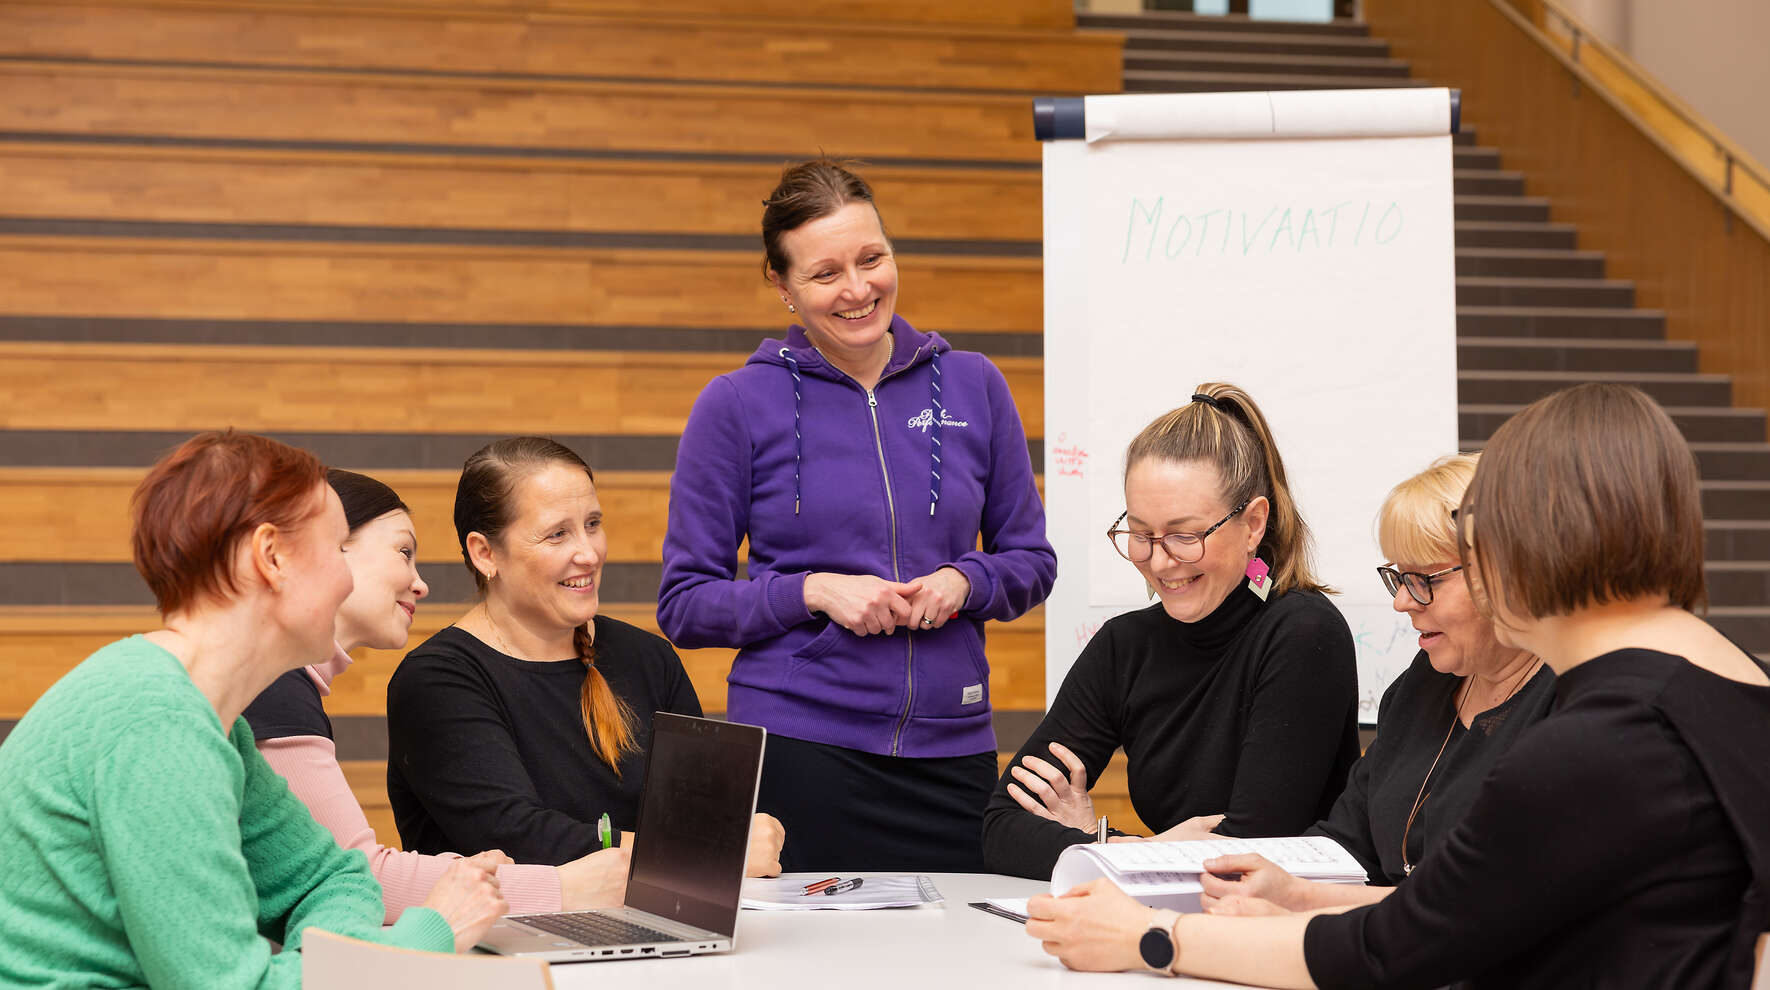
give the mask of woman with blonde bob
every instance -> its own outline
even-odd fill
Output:
[[[1125,513],[1110,526],[1107,538],[1144,580],[1158,603],[1108,620],[1077,658],[1046,716],[1003,774],[985,813],[983,839],[986,861],[994,872],[1046,878],[1066,847],[1095,840],[1097,820],[1088,792],[1118,747],[1126,750],[1130,796],[1141,820],[1167,839],[1205,836],[1213,830],[1231,836],[1295,835],[1328,812],[1357,754],[1354,648],[1346,623],[1311,570],[1311,536],[1289,490],[1283,462],[1265,418],[1249,394],[1232,384],[1200,384],[1189,403],[1157,418],[1131,442],[1125,458]]]
[[[1755,940],[1770,923],[1770,760],[1770,677],[1763,666],[1694,614],[1706,605],[1702,519],[1694,458],[1665,411],[1634,387],[1580,385],[1535,402],[1496,431],[1459,509],[1459,554],[1480,607],[1493,617],[1501,641],[1539,655],[1557,674],[1558,709],[1522,737],[1495,767],[1466,816],[1390,898],[1336,914],[1233,917],[1151,911],[1104,882],[1032,901],[1027,932],[1074,969],[1103,970],[1146,968],[1276,987],[1432,987],[1458,982],[1474,987],[1746,987],[1751,983]]]
[[[1252,914],[1267,905],[1292,911],[1370,903],[1389,895],[1466,814],[1485,776],[1522,733],[1547,715],[1554,697],[1554,675],[1533,653],[1498,642],[1491,623],[1481,615],[1462,575],[1452,518],[1476,470],[1477,454],[1448,455],[1395,486],[1378,509],[1378,543],[1389,562],[1376,568],[1398,612],[1408,616],[1419,635],[1421,651],[1384,694],[1379,710],[1377,737],[1353,768],[1345,789],[1327,817],[1307,831],[1335,839],[1359,861],[1371,878],[1370,885],[1320,883],[1294,877],[1258,855],[1224,856],[1206,864],[1212,872],[1202,877],[1206,910]]]

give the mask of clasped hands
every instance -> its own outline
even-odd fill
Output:
[[[895,582],[869,575],[845,575],[818,571],[807,576],[804,586],[804,597],[808,611],[824,613],[833,621],[857,635],[891,634],[899,627],[923,630],[940,628],[960,610],[970,593],[970,580],[956,568],[947,566],[908,582]]]

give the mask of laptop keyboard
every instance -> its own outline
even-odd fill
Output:
[[[560,913],[554,914],[522,916],[517,919],[522,923],[549,933],[568,937],[587,946],[621,945],[655,942],[678,942],[684,939],[642,925],[595,913]]]

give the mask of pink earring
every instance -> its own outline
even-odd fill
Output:
[[[1270,571],[1268,565],[1256,556],[1252,556],[1248,564],[1245,573],[1248,578],[1248,589],[1263,601],[1267,600],[1270,590],[1269,575]]]

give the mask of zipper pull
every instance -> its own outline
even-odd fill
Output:
[[[867,392],[868,402],[869,400],[869,406],[876,408],[877,404],[876,397],[873,391],[869,389]]]

